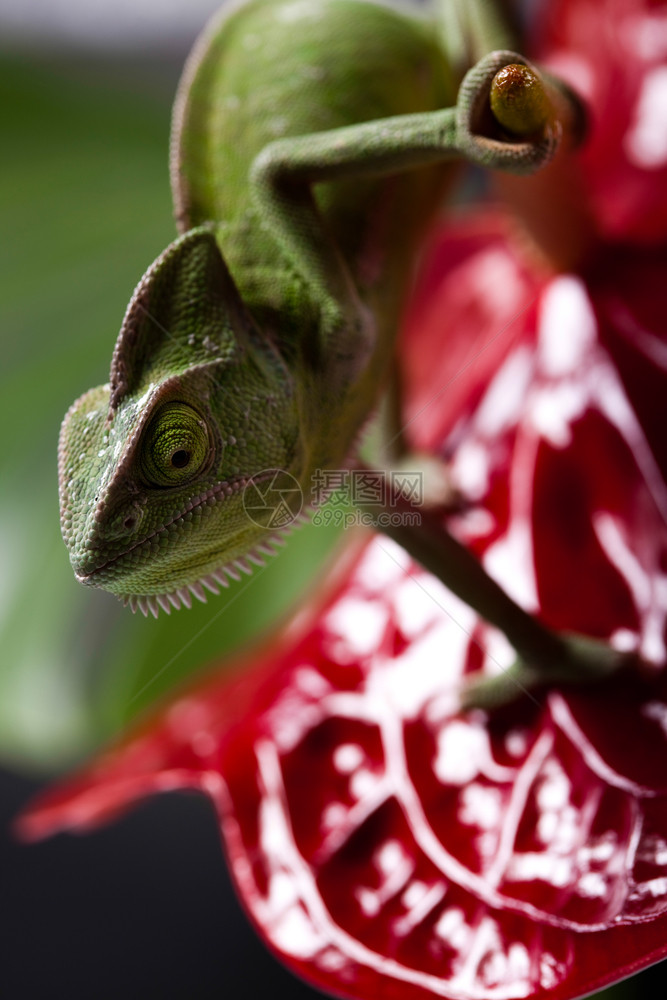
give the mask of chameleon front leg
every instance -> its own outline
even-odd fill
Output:
[[[562,98],[550,83],[544,83],[535,69],[516,53],[491,52],[465,75],[455,107],[385,118],[332,130],[275,141],[266,146],[254,161],[251,176],[254,196],[266,225],[318,301],[323,319],[319,333],[328,371],[333,373],[336,363],[365,358],[372,347],[374,332],[345,261],[326,231],[312,194],[312,184],[345,178],[390,175],[459,157],[487,168],[529,174],[550,161],[564,131],[555,106],[577,101],[572,94]],[[498,72],[509,65],[523,67],[533,96],[526,104],[528,111],[524,137],[518,128],[509,136],[497,118],[498,107],[502,116],[502,96],[493,113],[489,100]]]

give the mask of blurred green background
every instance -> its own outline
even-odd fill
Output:
[[[291,605],[337,538],[335,529],[305,527],[295,534],[286,549],[263,570],[204,605],[155,620],[133,615],[109,595],[80,587],[73,578],[58,526],[56,452],[59,423],[67,407],[82,391],[107,380],[112,348],[127,302],[143,271],[174,236],[167,166],[170,106],[190,36],[168,51],[114,51],[21,46],[0,48],[0,103],[3,124],[0,163],[0,426],[3,432],[0,453],[0,759],[11,804],[35,789],[34,775],[44,777],[75,762],[118,731],[143,707],[195,670],[257,634]],[[48,876],[43,872],[30,883],[30,853],[7,843],[17,875],[16,898],[43,907]],[[655,970],[599,995],[611,1000],[632,1000],[660,989]],[[185,992],[122,989],[124,996],[222,996],[221,973],[212,972],[210,990],[192,986]],[[305,997],[316,994],[280,973],[267,957],[273,996]],[[127,869],[115,840],[107,853],[91,861],[94,870],[115,857],[119,879]],[[199,876],[209,884],[209,872],[219,864],[216,832]],[[67,996],[114,996],[94,980],[89,992],[70,987]],[[145,833],[150,843],[164,817],[157,805]],[[77,907],[68,915],[74,939],[81,931]],[[248,965],[265,959],[239,957],[238,975],[245,978]],[[137,897],[156,896],[155,885],[143,889],[135,871]],[[181,957],[185,971],[202,959],[184,950]],[[187,822],[172,815],[170,828],[182,835]],[[43,995],[36,986],[10,994],[23,997]],[[71,856],[72,879],[83,862],[81,853]],[[42,934],[26,918],[25,934]],[[65,863],[57,848],[52,867]],[[183,917],[176,895],[176,921]],[[101,894],[99,908],[112,906]],[[34,777],[14,780],[11,773]]]
[[[308,526],[295,534],[286,550],[247,580],[202,605],[154,620],[133,615],[108,594],[82,588],[73,578],[58,528],[56,453],[58,426],[67,407],[87,388],[107,381],[112,349],[128,299],[145,269],[174,237],[167,165],[170,107],[180,63],[104,56],[61,59],[5,53],[0,62],[0,99],[3,110],[3,154],[0,160],[0,216],[3,228],[0,252],[0,335],[2,339],[0,422],[6,433],[0,453],[0,753],[5,762],[39,769],[63,766],[122,727],[129,717],[192,671],[257,633],[290,605],[336,535],[335,531]]]

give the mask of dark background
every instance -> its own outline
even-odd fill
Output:
[[[0,773],[1,866],[0,903],[3,924],[0,966],[0,995],[7,1000],[36,1000],[53,996],[70,1000],[147,1000],[152,997],[197,1000],[265,997],[301,1000],[322,996],[293,977],[272,957],[254,933],[234,895],[225,866],[213,808],[207,799],[194,793],[157,796],[112,826],[86,836],[61,835],[40,844],[22,847],[11,838],[6,825],[36,789],[38,784],[7,773]]]

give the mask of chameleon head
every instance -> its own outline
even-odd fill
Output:
[[[278,352],[258,334],[221,257],[213,232],[203,226],[178,239],[159,257],[139,283],[126,314],[112,359],[110,383],[87,392],[70,409],[60,430],[59,475],[62,532],[76,576],[84,584],[99,586],[129,600],[156,595],[164,607],[169,594],[178,607],[178,593],[208,578],[261,542],[265,532],[244,513],[243,491],[249,479],[268,467],[299,473],[301,447],[292,381]]]

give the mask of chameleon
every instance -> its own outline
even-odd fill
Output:
[[[216,592],[272,552],[275,530],[250,518],[243,504],[248,485],[269,491],[294,481],[307,507],[319,502],[313,483],[316,470],[344,468],[389,381],[400,317],[424,235],[437,217],[460,160],[526,174],[548,163],[560,140],[559,88],[518,53],[502,49],[481,55],[463,75],[454,53],[452,10],[463,26],[469,4],[442,4],[440,18],[368,0],[249,0],[225,5],[202,34],[186,64],[174,107],[170,169],[178,236],[144,273],[128,305],[113,353],[109,381],[83,394],[66,413],[59,440],[59,488],[62,532],[77,580],[110,591],[135,610],[156,615]]]

